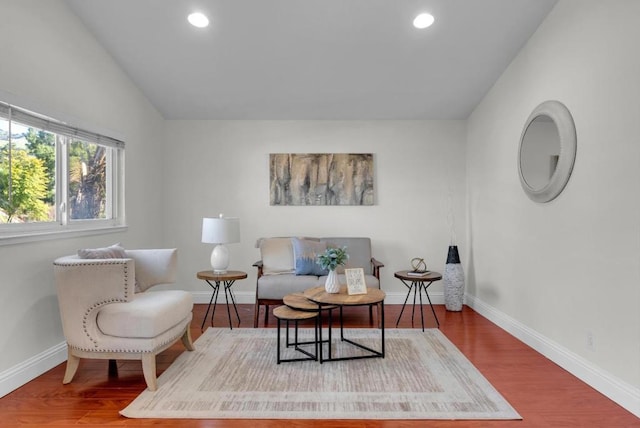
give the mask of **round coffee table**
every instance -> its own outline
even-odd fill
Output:
[[[367,358],[385,358],[384,313],[384,301],[386,294],[382,290],[374,288],[367,288],[367,294],[349,295],[347,291],[347,287],[342,287],[338,293],[326,293],[324,286],[319,286],[304,291],[303,294],[307,299],[316,304],[318,309],[321,309],[328,305],[334,305],[339,308],[340,328],[340,340],[350,344],[369,352],[365,355],[340,357],[334,358],[331,354],[331,345],[329,348],[329,356],[324,360],[321,346],[320,350],[320,362],[358,359]],[[376,350],[353,341],[345,337],[344,331],[343,310],[343,306],[369,306],[375,304],[380,305],[380,320],[381,342],[380,351]],[[329,340],[331,340],[331,330],[332,324],[331,317],[329,317]],[[320,329],[320,335],[319,340],[322,344],[322,329]]]

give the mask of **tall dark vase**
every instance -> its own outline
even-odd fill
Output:
[[[462,309],[464,294],[464,272],[460,260],[458,248],[455,244],[454,246],[449,246],[447,259],[443,277],[445,306],[448,311],[461,311]]]

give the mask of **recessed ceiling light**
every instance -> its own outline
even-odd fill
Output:
[[[190,24],[196,27],[201,28],[207,27],[209,24],[209,19],[203,14],[199,12],[195,12],[190,14],[189,14],[187,18]]]
[[[422,29],[427,28],[433,24],[435,19],[434,18],[431,14],[426,13],[422,13],[418,15],[414,18],[413,24],[415,28]]]

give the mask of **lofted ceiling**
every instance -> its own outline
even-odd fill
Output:
[[[66,0],[67,4],[166,119],[465,119],[488,91],[555,4],[557,0]],[[187,23],[186,16],[196,10],[206,13],[212,24],[200,30]],[[435,16],[435,24],[420,31],[412,26],[412,21],[419,12],[428,12]]]

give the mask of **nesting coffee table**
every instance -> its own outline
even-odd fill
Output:
[[[340,340],[368,352],[364,355],[337,357],[332,356],[331,338],[332,324],[331,310],[329,310],[328,325],[329,342],[327,359],[323,355],[322,346],[319,346],[319,362],[332,361],[348,360],[368,358],[384,358],[385,354],[384,311],[384,301],[386,294],[382,290],[374,288],[368,288],[366,294],[352,295],[348,295],[346,287],[342,287],[339,293],[326,293],[324,286],[314,287],[303,292],[303,296],[315,305],[319,317],[321,311],[333,306],[339,308],[340,334]],[[356,342],[345,337],[345,332],[343,318],[343,308],[346,306],[369,306],[376,304],[380,304],[380,351]],[[320,324],[318,341],[319,345],[323,343],[322,334],[322,327]]]

